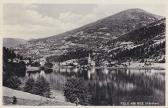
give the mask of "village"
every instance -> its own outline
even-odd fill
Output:
[[[30,60],[24,60],[14,59],[13,62],[20,63],[18,62],[23,61],[26,65],[26,76],[28,76],[32,73],[38,73],[35,77],[37,77],[39,73],[39,76],[40,75],[45,76],[45,69],[50,69],[55,71],[53,72],[64,73],[69,73],[73,72],[76,73],[80,71],[85,70],[87,74],[87,77],[90,79],[91,74],[94,74],[96,69],[101,69],[101,68],[105,71],[102,71],[106,74],[108,74],[108,69],[126,69],[143,70],[156,70],[154,69],[164,70],[164,66],[166,65],[159,63],[154,63],[152,59],[146,59],[146,62],[144,62],[140,63],[136,61],[124,62],[120,64],[118,64],[118,61],[116,61],[109,63],[106,61],[102,63],[103,65],[98,67],[94,64],[96,64],[94,60],[92,60],[90,55],[90,53],[88,57],[86,57],[87,60],[87,64],[85,65],[81,65],[79,64],[77,59],[68,60],[63,62],[54,62],[50,63],[50,68],[43,68],[47,62],[46,58],[42,58],[35,60],[32,61],[32,64],[35,63],[40,64],[36,66],[31,65],[30,62]]]

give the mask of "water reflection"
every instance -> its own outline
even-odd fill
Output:
[[[104,68],[95,69],[97,68],[91,69],[82,68],[70,69],[62,69],[61,71],[55,70],[46,70],[42,72],[39,73],[43,75],[44,75],[49,82],[50,82],[52,89],[62,90],[67,78],[75,77],[80,78],[84,78],[87,84],[91,95],[92,95],[92,99],[90,102],[91,105],[123,105],[120,103],[125,102],[154,102],[159,104],[157,105],[164,105],[165,103],[165,75],[164,70],[156,70],[132,69],[121,68],[123,69],[116,68],[114,69],[109,69],[106,67],[102,67]],[[32,75],[37,77],[37,73],[31,73],[34,74]]]

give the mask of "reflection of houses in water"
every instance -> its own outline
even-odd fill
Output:
[[[108,74],[109,70],[108,72],[107,65],[105,65],[103,69],[103,73]]]
[[[98,73],[96,72],[96,68],[95,61],[92,60],[90,54],[89,55],[88,59],[87,72],[87,78],[90,79],[96,79],[97,76],[98,78]],[[106,67],[110,64],[106,61],[104,62],[103,63],[103,68],[101,70],[102,74],[103,74],[107,75],[109,72],[108,67]]]
[[[26,76],[27,77],[34,78],[32,79],[37,79],[37,77],[42,76],[45,78],[46,76],[46,74],[44,70],[36,69],[38,70],[33,70],[27,69]],[[32,68],[32,67],[31,66],[31,68]],[[33,68],[34,68],[34,67],[33,66]]]
[[[30,77],[34,79],[38,79],[36,78],[40,76],[40,68],[38,67],[32,67],[28,66],[26,72],[26,77]]]
[[[88,70],[87,75],[88,73],[88,79],[90,79],[92,74],[96,73],[95,72],[95,61],[91,60],[90,54],[89,53],[88,62]]]
[[[70,59],[72,60],[68,60],[63,62],[54,62],[53,64],[53,68],[56,72],[63,73],[67,72],[68,73],[73,72],[77,73],[79,69],[78,62],[77,64],[77,59]]]
[[[109,63],[106,61],[103,63],[103,73],[108,74],[108,70],[107,67]]]
[[[41,70],[40,72],[40,76],[41,76],[45,77],[45,73],[44,70]]]

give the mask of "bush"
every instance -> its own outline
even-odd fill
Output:
[[[88,92],[88,88],[86,83],[85,83],[83,79],[73,78],[69,78],[71,79],[68,79],[65,85],[64,90],[64,96],[66,97],[67,101],[69,101],[73,103],[75,102],[78,97],[79,101],[79,104],[83,105],[87,105],[89,104],[89,100],[91,99],[90,93]]]
[[[16,76],[10,76],[4,83],[3,81],[4,85],[4,86],[14,89],[19,89],[19,87],[21,83],[20,79]]]
[[[39,76],[36,81],[32,78],[29,78],[25,84],[24,89],[25,92],[27,92],[38,95],[48,97],[50,97],[51,93],[50,90],[50,86],[48,82],[43,76]]]

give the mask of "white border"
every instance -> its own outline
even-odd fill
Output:
[[[168,14],[168,0],[1,0],[0,3],[0,46],[1,44],[0,51],[1,52],[0,55],[2,59],[2,44],[3,28],[3,19],[2,21],[3,16],[3,12],[2,8],[3,4],[8,3],[26,3],[30,4],[31,3],[48,4],[52,3],[59,4],[115,4],[133,4],[148,4],[152,5],[159,4],[165,4],[166,6],[166,25],[168,24],[167,18]],[[168,97],[167,90],[168,92],[167,86],[168,88],[167,77],[167,69],[168,65],[166,61],[166,73],[165,77],[166,87],[166,106],[104,106],[105,107],[107,108],[111,107],[124,108],[122,107],[133,108],[142,108],[140,107],[149,108],[166,108],[164,107],[168,106],[168,102],[167,97]],[[2,60],[1,58],[0,61],[0,67],[1,71],[0,80],[1,78],[0,85],[0,97],[1,95],[0,102],[0,107],[19,107],[26,108],[30,107],[32,108],[32,106],[3,106],[2,103]],[[73,106],[34,106],[34,108],[39,107],[47,108],[49,107],[58,108],[62,107],[69,108],[73,108]],[[167,32],[168,30],[166,26],[166,59],[167,61],[168,59],[167,55],[168,53],[167,47],[168,45],[167,39],[168,41]],[[91,108],[96,107],[94,106],[84,106],[84,107],[88,107]],[[83,107],[83,106],[78,106],[79,108]],[[103,107],[103,106],[95,106],[97,107]],[[76,107],[75,105],[74,107]]]

